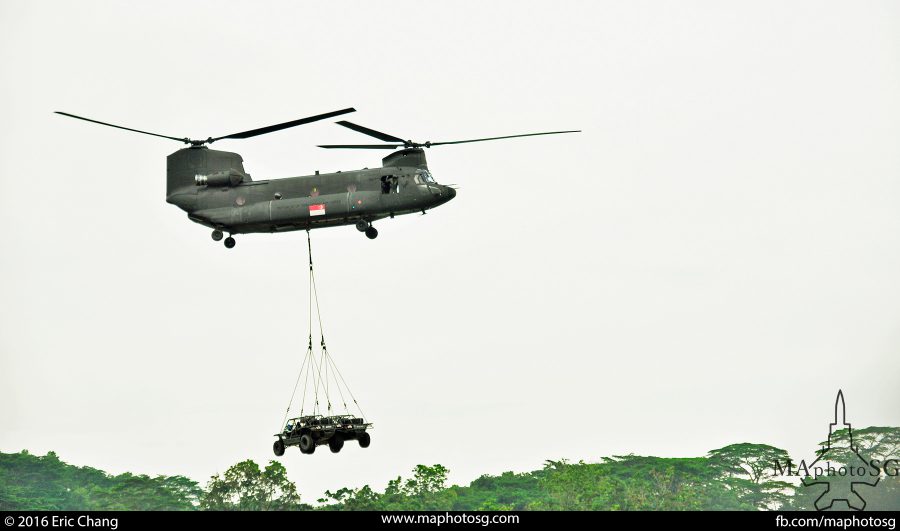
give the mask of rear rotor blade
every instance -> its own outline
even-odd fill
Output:
[[[395,142],[406,143],[403,139],[384,133],[362,126],[346,121],[339,121],[337,124],[378,139],[388,142]]]
[[[388,144],[370,144],[366,145],[320,145],[316,147],[331,149],[395,149],[399,147],[405,147],[402,144],[398,145]]]
[[[190,139],[186,138],[181,138],[159,134],[135,129],[108,123],[59,111],[55,111],[54,113],[69,117],[102,125],[134,132],[173,140],[185,143],[191,143]]]
[[[341,110],[309,117],[269,126],[224,136],[209,139],[208,142],[212,142],[223,139],[243,139],[261,135],[317,121],[353,112],[355,112],[355,108],[347,108]]]
[[[524,134],[504,136],[486,138],[454,141],[436,142],[430,142],[425,145],[431,146],[457,144],[468,143],[504,139],[522,137],[558,134],[574,133],[581,132],[580,130],[571,130],[569,131],[565,131],[545,132]]]

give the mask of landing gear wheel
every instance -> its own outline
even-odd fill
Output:
[[[365,230],[365,235],[370,239],[375,239],[378,235],[378,230],[371,226]]]
[[[370,434],[363,432],[357,437],[360,448],[365,448],[369,447],[371,440]]]
[[[338,453],[342,448],[344,444],[343,438],[339,435],[334,435],[329,441],[329,447],[332,453]]]
[[[301,452],[306,454],[310,454],[314,453],[315,449],[315,442],[309,434],[303,434],[300,439],[299,444]]]
[[[224,239],[224,246],[229,249],[233,248],[235,246],[236,242],[234,238],[230,236]]]
[[[279,439],[279,440],[274,442],[273,448],[274,454],[279,457],[284,455],[285,450],[285,446],[283,441]]]
[[[211,236],[213,240],[218,242],[218,241],[222,240],[223,236],[223,232],[217,229],[212,231]]]
[[[356,229],[360,232],[366,232],[366,231],[370,226],[370,224],[366,221],[364,220],[360,220],[356,222]]]

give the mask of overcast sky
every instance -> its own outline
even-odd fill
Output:
[[[281,459],[307,502],[341,486],[377,488],[420,463],[447,465],[454,483],[467,483],[482,474],[538,469],[545,459],[591,460],[622,453],[693,457],[733,442],[765,442],[808,456],[826,434],[836,392],[842,387],[853,426],[900,425],[900,8],[897,2],[419,2],[409,5],[384,2],[52,2],[0,1],[0,291],[0,451],[58,452],[65,461],[118,473],[183,474],[202,482],[244,458],[266,463],[305,348],[308,319],[305,233],[241,236],[229,251],[165,200],[165,157],[179,144],[60,117],[59,110],[174,136],[218,136],[354,105],[359,111],[345,118],[405,138],[436,141],[562,129],[584,129],[584,133],[440,147],[427,152],[436,180],[461,186],[455,200],[427,214],[380,221],[378,240],[370,241],[350,226],[313,232],[318,284],[329,349],[375,427],[369,450],[350,444],[339,454],[290,451]],[[383,152],[320,150],[315,144],[366,141],[329,120],[248,140],[221,141],[215,147],[239,152],[256,180],[378,166]]]

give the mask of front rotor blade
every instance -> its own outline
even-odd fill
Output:
[[[300,119],[283,123],[242,132],[220,137],[212,138],[207,142],[212,142],[223,139],[243,139],[261,135],[305,124],[337,116],[352,112],[356,112],[354,108],[347,108],[341,110]]]
[[[388,142],[395,142],[406,143],[403,139],[384,133],[362,126],[346,121],[338,121],[337,124],[378,139]]]
[[[94,123],[111,127],[148,135],[174,140],[185,143],[190,143],[190,139],[186,138],[181,138],[154,133],[121,126],[87,118],[59,111],[55,111],[55,113],[65,116]]]
[[[504,139],[522,137],[558,134],[573,133],[582,132],[579,130],[571,130],[569,131],[565,131],[545,132],[524,134],[475,139],[455,141],[435,142],[431,142],[427,144],[431,146],[468,143]]]
[[[386,144],[370,144],[366,145],[320,145],[316,147],[331,149],[395,149],[399,147],[403,147],[403,144],[398,145]]]

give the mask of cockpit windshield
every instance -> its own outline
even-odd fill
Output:
[[[417,169],[416,172],[419,178],[420,182],[425,183],[429,183],[433,184],[436,183],[431,173],[426,169]]]

